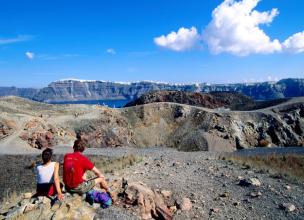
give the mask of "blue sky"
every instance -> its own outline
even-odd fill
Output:
[[[261,81],[293,77],[304,77],[304,2],[300,0],[261,0],[256,7],[251,5],[259,0],[228,1],[220,0],[124,0],[59,1],[23,0],[2,0],[0,10],[0,86],[42,87],[53,81],[66,78],[93,79],[115,81],[129,81],[148,80],[174,82],[199,82],[222,83],[252,81]],[[243,9],[249,9],[250,13],[238,14]],[[217,27],[218,22],[224,22]],[[266,15],[261,12],[269,11]],[[270,12],[275,8],[279,10]],[[217,7],[217,13],[213,13]]]

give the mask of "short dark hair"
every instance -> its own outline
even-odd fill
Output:
[[[45,148],[47,149],[43,150],[42,155],[42,160],[44,164],[48,163],[52,158],[53,152],[53,150],[49,148]]]
[[[75,140],[73,148],[75,152],[82,152],[84,151],[86,147],[86,143],[85,141],[81,139],[76,139],[78,140]]]

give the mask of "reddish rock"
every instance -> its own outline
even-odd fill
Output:
[[[139,208],[139,215],[140,215],[142,219],[150,219],[153,217],[159,219],[171,220],[172,218],[172,214],[166,205],[162,197],[158,192],[154,192],[144,184],[139,182],[133,182],[135,183],[130,183],[125,191],[125,202],[128,204],[132,205],[137,204]]]
[[[192,204],[190,199],[188,198],[183,198],[182,201],[181,206],[180,206],[182,211],[190,211],[192,208]]]

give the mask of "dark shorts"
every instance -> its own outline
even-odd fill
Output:
[[[37,184],[36,189],[36,195],[39,196],[55,196],[53,195],[57,194],[56,188],[54,183],[43,183],[41,184]]]
[[[67,189],[68,192],[73,193],[84,194],[91,190],[95,185],[95,181],[94,179],[92,180],[86,181],[82,183],[75,188],[71,189]]]

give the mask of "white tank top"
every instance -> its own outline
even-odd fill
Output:
[[[54,181],[54,171],[56,162],[52,162],[46,166],[42,165],[43,164],[39,165],[36,166],[37,172],[37,182],[38,184],[47,183],[53,183]]]

